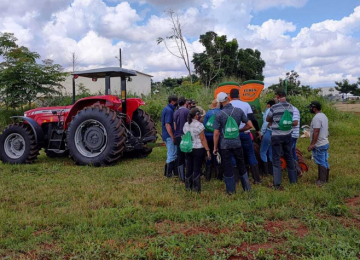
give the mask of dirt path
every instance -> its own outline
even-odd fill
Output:
[[[341,111],[348,112],[355,112],[356,114],[360,114],[360,104],[346,104],[338,103],[334,106]]]

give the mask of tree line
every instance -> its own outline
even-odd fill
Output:
[[[23,110],[25,105],[31,108],[33,102],[40,96],[44,96],[58,94],[63,87],[61,84],[65,79],[67,73],[63,72],[62,66],[58,64],[54,64],[52,60],[46,59],[39,62],[41,58],[39,54],[31,51],[27,47],[17,45],[17,38],[11,33],[0,33],[0,60],[3,60],[0,64],[0,106],[5,106],[6,109],[15,109],[20,108]]]
[[[341,93],[348,95],[349,93],[355,96],[360,96],[360,77],[359,77],[357,82],[355,83],[349,83],[351,82],[347,79],[343,79],[342,81],[336,82],[335,81],[336,86],[335,89]]]

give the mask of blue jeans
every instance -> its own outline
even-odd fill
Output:
[[[240,133],[241,146],[242,146],[244,154],[245,162],[251,166],[258,164],[255,154],[253,143],[253,142],[249,133]]]
[[[282,179],[282,174],[281,161],[282,151],[286,161],[288,170],[288,176],[291,183],[297,183],[297,174],[291,148],[292,146],[291,134],[288,135],[284,135],[276,136],[272,135],[271,141],[272,141],[273,166],[274,186],[280,186]]]
[[[319,165],[327,168],[328,169],[329,169],[329,165],[328,161],[329,153],[328,155],[329,144],[326,144],[326,145],[319,147],[315,147],[313,151],[312,152],[315,162],[315,163]]]
[[[166,163],[170,163],[176,160],[177,156],[177,147],[173,142],[172,138],[168,138],[166,139],[167,155],[167,159]]]
[[[293,159],[298,162],[298,158],[296,152],[296,146],[298,138],[293,138],[292,136],[292,149]]]
[[[272,156],[271,141],[271,137],[272,131],[271,131],[267,129],[264,134],[262,138],[262,141],[260,149],[260,155],[261,159],[263,162],[267,162],[267,153],[269,156],[269,158],[272,163]]]

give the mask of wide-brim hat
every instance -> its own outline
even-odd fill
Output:
[[[218,107],[218,101],[215,99],[214,99],[209,106],[210,109],[213,109]]]

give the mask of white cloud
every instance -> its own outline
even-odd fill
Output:
[[[67,67],[69,52],[75,52],[82,61],[81,66],[85,68],[104,66],[116,66],[118,62],[115,58],[119,48],[123,48],[124,62],[126,67],[145,71],[154,75],[156,81],[169,76],[181,76],[187,74],[183,62],[170,54],[163,45],[157,45],[156,38],[171,35],[171,24],[163,11],[173,7],[179,14],[184,26],[184,34],[192,41],[188,44],[190,56],[195,52],[203,52],[203,47],[198,40],[199,35],[211,30],[227,35],[229,40],[236,37],[241,48],[258,48],[267,64],[264,72],[266,84],[274,83],[290,69],[297,70],[304,84],[330,84],[346,76],[353,80],[360,72],[360,42],[355,33],[360,30],[360,6],[356,8],[352,14],[339,20],[328,20],[303,28],[298,28],[290,21],[269,19],[260,25],[251,25],[252,16],[265,9],[275,7],[294,7],[301,8],[308,0],[197,0],[193,1],[143,0],[139,1],[101,0],[1,0],[0,5],[0,31],[14,32],[20,43],[39,53],[45,58],[51,58]],[[134,1],[146,5],[140,11],[131,6]],[[159,15],[153,14],[145,20],[146,14],[155,8],[159,11]],[[112,6],[107,5],[112,1]]]

